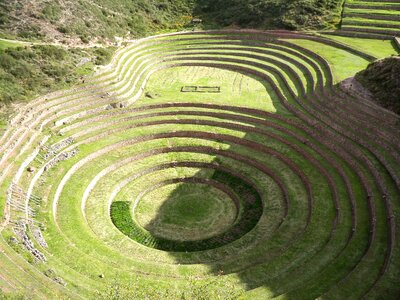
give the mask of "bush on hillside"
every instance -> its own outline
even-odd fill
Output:
[[[59,19],[62,13],[62,9],[59,4],[58,1],[53,1],[51,2],[46,4],[42,11],[42,15],[44,19],[46,19],[50,21],[55,21]]]
[[[109,63],[112,57],[113,51],[114,48],[97,48],[93,51],[96,56],[95,64],[98,65],[105,65]]]

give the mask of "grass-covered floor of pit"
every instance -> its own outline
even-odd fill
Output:
[[[236,72],[214,68],[204,67],[199,67],[178,67],[159,71],[151,76],[146,86],[145,93],[141,99],[134,105],[144,105],[174,101],[198,103],[209,103],[223,105],[233,105],[264,110],[270,112],[277,112],[277,106],[281,108],[279,102],[274,102],[263,83],[247,75]],[[181,88],[185,86],[218,86],[222,89],[220,93],[181,92]]]

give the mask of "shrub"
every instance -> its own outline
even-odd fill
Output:
[[[66,58],[67,54],[67,51],[64,49],[63,48],[50,45],[37,45],[33,47],[32,48],[32,49],[41,55],[48,58],[57,59],[61,60]]]
[[[58,26],[57,29],[60,33],[62,33],[66,34],[71,33],[71,29],[68,27],[64,25],[60,25],[62,26]]]
[[[81,35],[80,38],[82,42],[87,44],[88,43],[90,42],[89,38],[85,35]]]
[[[96,48],[94,52],[94,53],[96,56],[95,64],[98,65],[104,65],[110,62],[112,56],[113,50],[113,48],[109,47],[111,48]]]
[[[34,25],[31,25],[27,28],[25,28],[21,30],[18,34],[19,37],[27,39],[35,39],[43,37],[43,35],[40,31],[40,29],[38,26]]]
[[[55,21],[59,19],[61,15],[62,11],[62,10],[57,1],[46,4],[42,11],[42,15],[44,19],[46,19],[50,21]]]

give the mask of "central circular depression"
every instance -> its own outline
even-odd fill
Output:
[[[211,178],[191,177],[169,179],[153,184],[139,194],[136,198],[129,201],[113,201],[110,208],[111,220],[120,231],[132,239],[146,246],[166,251],[199,251],[216,248],[230,243],[238,239],[254,228],[263,213],[262,200],[256,188],[240,174],[234,174],[222,167],[206,165],[210,167],[217,168]]]
[[[191,241],[204,239],[212,237],[227,231],[235,221],[238,214],[237,207],[229,195],[220,189],[214,186],[206,184],[190,183],[177,183],[175,184],[168,184],[152,190],[145,194],[140,200],[135,210],[134,217],[137,222],[154,236],[170,240],[183,241]]]

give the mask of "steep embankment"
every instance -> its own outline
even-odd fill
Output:
[[[357,74],[355,78],[365,86],[373,95],[377,103],[390,110],[400,115],[400,56],[395,56],[375,62],[369,65],[367,69]]]

